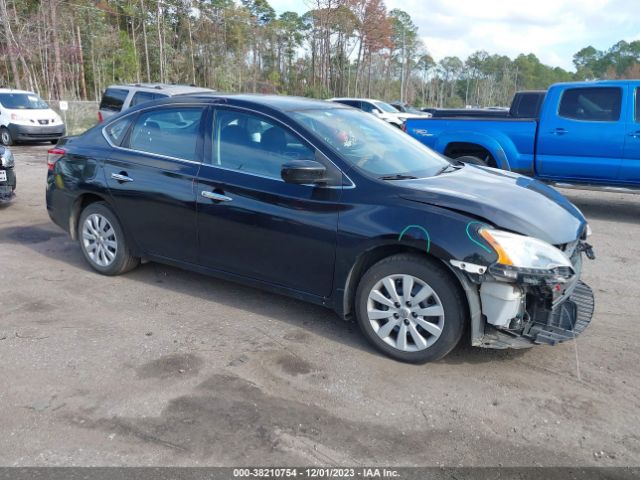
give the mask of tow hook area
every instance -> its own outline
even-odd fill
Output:
[[[578,244],[577,249],[580,252],[584,252],[588,259],[593,260],[595,260],[596,257],[593,248],[589,243],[582,241]]]

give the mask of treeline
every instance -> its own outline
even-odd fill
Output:
[[[35,90],[45,98],[97,99],[108,84],[127,82],[191,83],[223,91],[277,93],[325,98],[331,96],[363,96],[406,101],[419,105],[457,107],[465,105],[507,105],[516,89],[546,89],[551,83],[576,79],[640,77],[640,42],[619,42],[606,52],[586,47],[574,55],[575,73],[544,65],[532,54],[511,58],[479,51],[464,60],[454,56],[435,61],[429,54],[410,15],[399,9],[387,10],[383,0],[305,0],[309,11],[303,15],[290,11],[278,15],[266,0],[122,0],[0,0],[1,31],[0,60],[0,84]]]

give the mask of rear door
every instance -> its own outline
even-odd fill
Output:
[[[283,182],[280,174],[282,165],[292,160],[317,160],[326,165],[331,173],[332,164],[318,154],[313,146],[281,122],[256,112],[225,107],[217,107],[213,124],[212,140],[207,162],[202,168],[197,184],[199,258],[198,262],[204,266],[320,297],[329,295],[331,291],[335,257],[338,214],[341,190],[341,174],[334,166],[333,175],[337,184],[332,186],[297,185]]]
[[[627,124],[627,134],[625,138],[625,144],[624,157],[620,173],[620,181],[640,185],[640,86],[636,85],[631,85],[629,90],[632,106],[632,111]]]
[[[557,109],[545,108],[539,127],[537,149],[537,171],[540,176],[549,178],[574,179],[578,181],[607,182],[617,179],[623,156],[626,125],[624,119],[626,109],[624,104],[625,92],[622,87],[612,86],[590,86],[555,90],[554,95],[548,96],[549,106],[558,105]]]
[[[115,122],[114,128],[121,122],[131,121],[128,131],[121,143],[112,140],[110,126],[105,129],[105,135],[115,147],[105,162],[104,169],[107,183],[121,221],[138,246],[144,253],[178,261],[194,263],[196,259],[196,224],[195,185],[202,158],[202,131],[206,106],[172,105],[149,109]]]

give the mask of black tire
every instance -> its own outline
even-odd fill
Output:
[[[415,254],[398,254],[386,258],[373,265],[361,278],[356,294],[356,303],[355,307],[357,321],[364,335],[378,350],[399,361],[411,363],[424,363],[441,359],[451,351],[459,342],[468,322],[467,305],[460,287],[450,273],[434,259]],[[379,282],[390,275],[410,275],[420,280],[429,286],[437,296],[444,313],[441,333],[434,343],[421,350],[411,352],[401,350],[389,344],[376,333],[368,316],[367,309],[370,292]],[[393,330],[397,336],[400,325]]]
[[[133,269],[138,266],[140,262],[140,258],[132,255],[127,240],[116,216],[108,205],[103,202],[96,202],[88,205],[81,213],[77,229],[77,237],[79,240],[81,250],[86,260],[93,269],[102,274],[111,276],[122,274]],[[93,215],[97,215],[106,219],[111,226],[113,230],[116,243],[115,255],[108,265],[100,265],[97,261],[92,258],[83,236],[83,230],[86,220]]]
[[[3,145],[7,146],[11,146],[15,143],[11,134],[11,133],[8,128],[4,127],[3,127],[1,128],[0,129],[0,143]]]

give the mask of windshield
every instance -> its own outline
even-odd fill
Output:
[[[35,94],[27,93],[2,93],[0,96],[0,104],[8,109],[48,109],[49,107],[47,103]]]
[[[389,104],[384,102],[378,101],[374,101],[376,102],[372,102],[375,106],[384,112],[391,113],[398,113],[398,110]]]
[[[446,159],[395,127],[370,115],[357,110],[337,108],[335,109],[317,109],[292,112],[292,116],[334,148],[346,161],[369,174],[379,177],[397,175],[419,177],[429,177],[437,174],[451,163]]]

